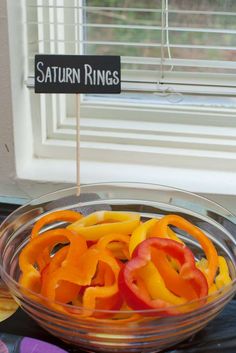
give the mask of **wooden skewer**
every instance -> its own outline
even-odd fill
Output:
[[[77,94],[76,97],[76,126],[77,124],[76,131],[76,167],[77,189],[77,196],[81,195],[80,194],[80,94]]]

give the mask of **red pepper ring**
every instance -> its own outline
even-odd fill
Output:
[[[184,245],[173,240],[169,239],[154,237],[156,238],[149,238],[138,245],[134,252],[132,259],[126,263],[120,272],[118,280],[119,289],[122,293],[127,304],[134,310],[141,310],[160,309],[160,316],[166,316],[177,315],[182,312],[176,308],[173,308],[173,304],[160,299],[151,299],[147,292],[141,290],[137,284],[138,272],[139,268],[144,267],[148,262],[152,260],[151,249],[153,247],[164,252],[168,255],[179,261],[181,267],[179,273],[182,278],[188,281],[194,287],[199,299],[208,295],[208,285],[205,277],[200,270],[197,269],[195,265],[194,257],[190,249]],[[147,315],[157,315],[156,311],[155,312],[147,313]]]

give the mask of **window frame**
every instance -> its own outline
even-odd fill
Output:
[[[177,187],[199,193],[204,193],[236,195],[236,185],[235,181],[236,171],[236,153],[234,139],[236,135],[235,117],[236,113],[235,109],[223,108],[220,113],[218,108],[194,107],[181,107],[171,104],[168,108],[164,105],[158,108],[158,112],[155,107],[136,105],[130,102],[120,107],[113,103],[109,106],[102,102],[87,100],[82,102],[82,117],[81,136],[86,140],[81,142],[81,182],[86,183],[108,181],[129,181],[152,182]],[[73,139],[74,133],[74,120],[67,116],[66,125],[72,127],[66,131],[73,136],[72,140],[59,139],[57,134],[63,134],[63,124],[59,131],[53,131],[54,137],[41,133],[41,124],[38,114],[34,117],[36,124],[32,126],[30,107],[29,91],[26,85],[26,75],[27,69],[24,65],[24,74],[22,79],[21,69],[26,50],[22,25],[24,19],[19,16],[21,3],[10,0],[8,4],[8,22],[10,43],[12,100],[13,104],[15,159],[17,180],[29,182],[33,185],[44,185],[44,190],[53,190],[70,185],[74,185],[76,180],[75,143]],[[122,125],[125,108],[129,115],[129,119],[136,121],[139,126],[137,140],[146,139],[142,131],[147,129],[147,122],[140,123],[141,114],[149,117],[150,130],[161,131],[167,147],[160,145],[146,147],[142,145],[127,144],[119,135],[115,143],[109,143],[100,137],[97,141],[87,141],[92,136],[99,135],[107,120],[114,123],[107,134],[114,132],[119,121]],[[192,137],[197,148],[187,149],[183,143],[191,145]],[[208,149],[204,149],[201,137],[206,134],[204,142]],[[218,154],[218,149],[223,146],[225,150]],[[175,131],[175,143],[173,143],[173,134],[169,131]],[[176,121],[176,115],[180,116],[177,125]],[[87,126],[94,127],[86,132]],[[127,141],[132,137],[127,133]],[[172,144],[173,148],[168,148],[168,143]],[[184,135],[185,141],[180,142]],[[39,108],[34,111],[39,113]]]

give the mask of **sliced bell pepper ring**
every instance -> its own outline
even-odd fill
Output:
[[[44,295],[49,277],[57,268],[61,266],[62,260],[63,262],[68,252],[68,246],[65,246],[62,248],[51,258],[49,263],[42,269],[41,274],[41,293],[44,297]]]
[[[173,308],[171,303],[165,300],[157,299],[153,299],[148,295],[139,289],[136,283],[138,270],[147,265],[148,262],[152,260],[151,249],[153,248],[164,251],[168,255],[178,260],[181,266],[180,269],[180,276],[191,284],[196,292],[197,292],[198,298],[204,298],[208,293],[208,285],[205,277],[200,270],[196,269],[194,257],[189,248],[173,240],[155,237],[156,238],[150,238],[144,241],[136,248],[134,257],[125,264],[119,275],[118,282],[119,288],[123,295],[128,305],[133,309],[137,310],[160,309],[159,314],[162,316],[175,315],[179,313],[178,307]],[[157,315],[157,312],[149,312],[150,315]]]
[[[135,250],[136,246],[144,240],[150,237],[162,237],[162,234],[157,234],[156,230],[158,223],[158,219],[151,219],[141,224],[140,225],[140,226],[135,229],[131,236],[130,240],[129,249],[130,254],[131,256],[134,250]],[[167,232],[164,237],[166,237],[177,241],[183,244],[183,243],[169,227],[167,227]],[[179,265],[177,261],[173,259],[170,260],[170,261],[175,269],[177,270],[179,267]]]
[[[56,270],[61,266],[67,255],[68,254],[69,246],[65,246],[56,253],[51,260],[51,261],[41,273],[41,293],[44,297],[47,291],[47,287],[48,283],[50,280],[51,276],[53,276],[55,270]],[[63,303],[68,303],[73,301],[77,297],[81,287],[75,284],[71,283],[67,281],[60,281],[58,284],[57,288],[55,290],[55,301]]]
[[[91,286],[86,289],[83,296],[83,300],[84,314],[89,316],[93,315],[94,317],[105,318],[110,317],[114,315],[114,313],[98,312],[92,310],[101,310],[106,311],[113,310],[119,310],[121,307],[123,302],[123,298],[118,291],[117,285],[115,282],[113,285],[100,287],[101,286],[93,287]]]
[[[123,301],[118,291],[118,287],[117,282],[118,276],[120,269],[120,265],[114,257],[110,256],[110,253],[105,250],[101,251],[99,248],[99,254],[98,261],[103,262],[105,267],[109,267],[107,276],[104,276],[104,282],[103,286],[89,286],[85,289],[82,300],[86,315],[90,315],[95,314],[90,311],[94,309],[107,310],[118,310],[121,306]],[[104,316],[101,312],[99,315],[100,317]]]
[[[179,216],[175,215],[168,215],[161,218],[156,227],[156,231],[160,236],[167,233],[167,228],[170,224],[186,232],[190,235],[197,239],[205,253],[208,261],[208,268],[204,272],[208,282],[209,288],[213,284],[218,267],[218,255],[216,250],[211,240],[198,228],[183,218]]]
[[[96,273],[98,258],[98,253],[96,249],[90,248],[83,254],[77,259],[77,264],[70,265],[67,260],[67,266],[62,266],[58,268],[54,272],[50,279],[47,283],[44,294],[49,300],[55,300],[56,290],[57,286],[60,281],[67,281],[75,284],[79,286],[85,286],[90,285],[92,280]]]
[[[33,228],[31,233],[31,237],[32,239],[38,236],[40,232],[40,231],[45,225],[50,224],[56,222],[74,222],[82,218],[81,214],[72,210],[60,210],[45,215],[38,220],[35,224]],[[41,271],[48,264],[50,260],[50,256],[49,251],[46,247],[38,258],[37,263],[40,270]]]
[[[137,245],[147,238],[156,236],[158,237],[162,237],[162,234],[157,234],[159,233],[155,230],[157,229],[159,220],[157,219],[152,219],[140,224],[133,232],[130,238],[129,248],[130,256],[131,256]],[[166,233],[164,237],[174,240],[183,244],[182,240],[178,238],[176,234],[168,227]]]
[[[132,255],[132,254],[135,249],[140,243],[148,238],[148,233],[151,232],[152,228],[158,223],[158,220],[156,219],[151,219],[139,225],[133,232],[130,238],[129,247],[129,252],[131,257]]]
[[[109,265],[113,272],[116,279],[120,268],[118,262],[111,255],[108,251],[100,249],[96,249],[96,247],[92,247],[87,250],[78,260],[76,265],[72,264],[70,265],[69,261],[64,265],[66,266],[61,266],[58,270],[54,272],[51,280],[48,284],[47,288],[46,297],[51,300],[55,300],[55,290],[57,286],[59,281],[67,281],[76,284],[80,286],[90,286],[93,279],[96,274],[98,262],[101,261]],[[91,306],[89,303],[89,294],[86,304],[89,305],[89,309],[93,308],[95,298],[93,294],[91,294]],[[107,289],[107,296],[110,296],[116,293],[117,289],[117,283],[115,288]],[[85,293],[87,289],[83,292]]]
[[[102,287],[106,286],[110,286],[116,282],[117,280],[112,269],[105,263],[99,260],[97,267],[96,275],[91,282],[91,286],[82,287],[78,297],[72,301],[74,306],[75,305],[82,307],[83,306],[82,299],[83,301],[83,296],[87,288],[96,288],[96,286]],[[91,308],[88,312],[89,315],[93,314],[93,317],[100,318],[109,318],[115,315],[113,312],[109,313],[105,311],[112,311],[120,309],[123,303],[123,299],[120,293],[118,292],[113,295],[106,297],[96,297],[96,312],[91,312]],[[86,309],[85,312],[86,314]]]
[[[140,221],[140,217],[138,214],[126,212],[106,211],[98,211],[93,213],[88,216],[81,219],[71,224],[67,228],[74,232],[82,235],[87,240],[97,240],[101,237],[107,234],[112,233],[117,233],[129,235],[136,228]]]
[[[112,285],[110,284],[114,283],[115,277],[113,272],[111,268],[105,263],[101,261],[99,261],[97,265],[97,269],[95,275],[92,280],[91,283],[92,286],[104,286],[104,284]],[[87,288],[86,286],[85,290]]]
[[[110,250],[115,257],[119,259],[123,259],[125,260],[129,259],[129,253],[128,248],[130,240],[130,236],[124,234],[120,234],[112,233],[113,234],[108,234],[100,238],[97,242],[96,247]]]
[[[83,305],[86,307],[91,304],[91,295],[93,296],[92,301],[95,295],[95,305],[96,303],[95,310],[110,310],[112,311],[120,309],[123,303],[123,298],[121,294],[118,289],[116,293],[110,296],[101,296],[101,292],[104,292],[104,288],[105,289],[110,291],[112,285],[115,284],[117,285],[118,271],[114,271],[108,264],[101,261],[98,262],[98,268],[96,276],[92,281],[91,284],[92,285],[85,288],[83,300]],[[115,313],[100,312],[96,312],[92,314],[95,317],[105,318],[112,317]],[[123,263],[118,261],[119,268],[122,268],[124,266]],[[93,288],[91,290],[88,288]]]
[[[215,283],[213,283],[209,290],[209,294],[211,294],[225,286],[229,285],[232,281],[229,274],[229,269],[226,261],[224,257],[222,256],[218,256],[219,266],[219,273],[216,277],[215,279]],[[201,260],[197,262],[197,266],[204,274],[204,271],[207,267],[208,269],[208,263],[207,259],[203,258]]]
[[[111,256],[109,252],[104,249],[100,248],[101,249],[94,248],[98,251],[96,276],[91,281],[91,285],[86,288],[84,292],[82,300],[84,308],[87,309],[114,310],[119,309],[123,301],[121,297],[118,292],[117,280],[120,269],[121,264],[117,262],[115,258]],[[91,315],[91,312],[87,314]],[[92,249],[89,250],[92,251]]]
[[[168,238],[176,241],[183,244],[185,243],[176,235],[176,233],[169,227],[166,228],[166,232],[165,234],[163,233],[159,234],[161,233],[157,230],[159,230],[159,226],[157,222],[154,227],[151,229],[150,233],[150,237],[155,237],[153,236]]]
[[[55,291],[55,301],[57,302],[64,303],[64,304],[72,302],[78,295],[80,290],[80,286],[74,284],[66,281],[59,281],[58,286]],[[48,277],[50,278],[50,275],[52,275],[48,273],[50,272],[49,266],[48,264],[44,270],[43,270],[41,275],[42,285],[41,294],[45,297],[44,293],[45,289],[42,288],[44,287],[45,288],[45,283],[49,280]]]
[[[40,230],[46,225],[49,224],[56,222],[69,222],[71,223],[77,221],[83,217],[82,214],[79,213],[72,210],[59,210],[61,211],[57,211],[47,214],[39,219],[35,224],[32,230],[31,234],[31,238],[34,238],[39,235]]]
[[[50,254],[50,250],[47,248],[46,248],[40,253],[39,253],[36,260],[36,264],[40,272],[42,272],[44,268],[48,265],[51,259]]]
[[[70,243],[72,242],[77,244],[77,252],[78,256],[82,254],[87,248],[86,242],[84,238],[78,235],[76,236],[67,229],[61,228],[56,229],[45,232],[39,237],[32,239],[23,249],[20,254],[19,259],[19,266],[22,272],[19,283],[24,287],[32,290],[36,292],[40,292],[41,284],[41,275],[39,271],[35,268],[35,264],[37,261],[39,253],[44,251],[46,247],[50,253],[56,245],[63,243]]]
[[[219,274],[216,276],[215,281],[216,286],[218,290],[225,286],[229,285],[232,281],[229,274],[229,269],[226,261],[224,257],[222,256],[220,256],[218,257],[219,261]]]
[[[186,303],[186,299],[175,295],[175,294],[168,290],[162,277],[156,267],[152,261],[150,261],[143,267],[138,270],[137,271],[137,275],[141,277],[149,294],[152,299],[159,299],[164,300],[172,304],[173,305],[180,305]]]
[[[151,250],[152,254],[152,260],[164,281],[167,288],[176,295],[188,300],[192,300],[197,299],[197,294],[194,288],[186,279],[182,278],[176,268],[176,267],[172,265],[178,261],[172,258],[171,257],[171,262],[168,256],[162,251],[154,248]],[[178,265],[178,269],[180,269],[180,265]]]
[[[121,309],[123,302],[123,298],[119,292],[118,292],[113,295],[109,297],[99,298],[96,299],[96,310],[98,310],[98,311],[93,314],[94,317],[99,318],[110,318],[116,314],[112,311],[117,311]],[[111,313],[105,312],[99,312],[100,309],[102,311],[111,311]]]
[[[108,244],[107,249],[107,250],[111,251],[111,252],[115,258],[120,260],[125,261],[130,258],[129,253],[128,246],[129,245],[123,242],[112,242]]]

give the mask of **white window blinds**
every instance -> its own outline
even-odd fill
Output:
[[[179,93],[207,95],[221,95],[230,96],[236,94],[236,1],[229,0],[125,0],[25,0],[26,11],[28,60],[28,76],[32,76],[34,55],[37,53],[121,55],[122,67],[122,88],[123,92],[127,91],[168,93],[173,91]]]

